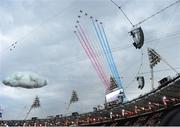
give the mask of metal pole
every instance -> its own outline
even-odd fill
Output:
[[[26,120],[30,113],[32,109],[32,106],[31,106],[24,119],[25,120]]]
[[[153,67],[151,67],[151,81],[152,91],[154,88],[154,73],[153,75],[154,71],[153,73]]]
[[[65,126],[67,126],[67,114],[69,110],[71,102],[70,104],[69,102],[67,109],[66,107],[65,116]],[[65,102],[65,104],[66,104],[66,103]]]

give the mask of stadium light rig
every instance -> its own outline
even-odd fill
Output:
[[[159,54],[153,49],[152,48],[148,48],[147,51],[148,51],[149,63],[150,68],[151,72],[151,79],[150,77],[151,81],[152,89],[154,89],[154,73],[153,68],[161,61],[163,61],[168,67],[169,65],[169,68],[173,70],[178,76],[179,74],[179,72],[173,67]]]

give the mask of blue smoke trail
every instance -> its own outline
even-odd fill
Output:
[[[110,62],[108,61],[110,61],[108,56],[107,56],[105,47],[103,42],[98,31],[94,22],[92,18],[92,21],[95,31],[97,35],[102,48],[103,48],[103,51],[108,62],[108,64],[110,68],[112,74],[113,74],[113,70]]]
[[[112,54],[112,50],[111,52],[110,46],[108,42],[107,37],[103,26],[101,23],[101,27],[106,41],[109,51],[110,57],[113,63],[113,66],[115,70],[116,75],[116,79],[118,83],[119,86],[121,86],[119,87],[123,89],[124,97],[125,100],[123,101],[127,101],[127,98],[125,92],[124,94],[124,89],[120,79],[118,70],[117,70]]]
[[[104,35],[105,40],[107,45],[108,53],[110,56],[113,67],[115,71],[116,79],[119,85],[122,87],[122,85],[119,75],[119,73],[115,64],[112,54],[112,52],[109,45],[105,31],[102,24],[101,23],[101,27]]]
[[[116,79],[116,83],[119,85],[120,85],[117,79],[118,75],[117,75],[115,66],[113,58],[110,54],[110,52],[108,48],[108,45],[106,41],[103,37],[103,34],[97,22],[97,26],[100,34],[103,41],[102,41],[104,44],[106,51],[106,55],[108,56],[109,60],[109,62],[111,66],[113,73],[114,78]]]
[[[101,25],[101,30],[100,27],[97,22],[97,27],[93,20],[92,18],[92,22],[96,33],[100,42],[101,46],[103,49],[103,51],[106,57],[106,59],[110,68],[111,72],[113,75],[117,84],[119,85],[117,86],[124,90],[123,86],[120,79],[118,70],[117,70],[112,54],[112,50],[111,52],[110,46],[108,42],[106,34],[102,24]],[[125,100],[123,101],[127,101],[127,99],[125,93],[124,94],[124,98]],[[97,29],[98,26],[98,31]]]

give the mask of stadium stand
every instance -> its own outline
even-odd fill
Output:
[[[75,125],[88,126],[154,126],[161,125],[161,126],[165,125],[172,126],[176,125],[176,126],[180,125],[180,119],[179,121],[180,115],[180,77],[179,75],[174,78],[171,79],[171,82],[150,92],[135,99],[125,103],[117,106],[118,107],[113,107],[110,109],[103,109],[98,111],[90,112],[82,114],[72,115],[64,117],[62,116],[60,117],[57,115],[54,117],[46,119],[40,119],[36,117],[34,117],[30,120],[1,120],[0,122],[0,126],[7,126],[5,125],[12,126],[71,126]]]

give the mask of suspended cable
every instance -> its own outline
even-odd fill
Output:
[[[169,30],[169,26],[175,16],[175,12],[177,12],[177,10],[180,4],[176,4],[178,5],[175,7],[171,16],[171,19],[169,15],[168,19],[169,17],[169,20],[165,26],[166,26],[166,31],[163,31],[165,36],[167,33],[168,35],[167,31]],[[156,47],[157,48],[159,43],[162,41],[160,41],[155,44],[157,45],[153,47],[155,48]],[[179,13],[179,12],[178,11],[178,13]]]
[[[147,43],[145,44],[150,44],[156,42],[156,41],[161,39],[166,38],[178,37],[180,34],[179,32],[175,32],[171,34],[168,34],[168,35],[153,39],[145,41]],[[78,60],[69,62],[67,63],[60,64],[61,66],[62,67],[77,63],[78,62],[80,62],[86,59],[84,57],[80,57],[79,55],[74,58],[78,58]],[[112,52],[115,52],[125,50],[131,48],[132,48],[134,47],[130,45],[126,45],[123,47],[112,48]]]
[[[118,7],[118,10],[119,8],[128,21],[132,26],[133,27],[134,27],[133,23],[131,21],[122,9],[119,5],[112,0],[111,1],[114,5]]]
[[[159,14],[167,9],[171,7],[179,2],[180,2],[180,0],[178,0],[176,1],[162,9],[150,16],[141,21],[135,25],[133,26],[137,26],[141,24],[155,16]]]
[[[180,35],[180,34],[178,31],[177,33],[173,33],[165,36],[153,39],[147,40],[146,39],[145,44],[148,44],[153,43],[161,39],[166,38],[176,37]],[[128,44],[129,45],[126,45],[123,47],[112,48],[113,53],[114,52],[118,50],[119,52],[119,50],[123,50],[128,49],[134,47],[132,46]]]
[[[141,73],[140,72],[140,71],[143,65],[143,56],[144,54],[142,48],[141,51],[141,60],[138,70],[136,74],[133,78],[127,85],[125,88],[126,89],[135,81],[136,77],[140,74],[143,74]]]
[[[169,68],[165,68],[167,69],[155,70],[154,69],[154,73],[162,72],[167,71],[173,70]],[[149,74],[150,72],[151,71],[148,71],[140,73],[141,74]],[[174,69],[179,70],[180,68],[180,67],[174,67]]]

